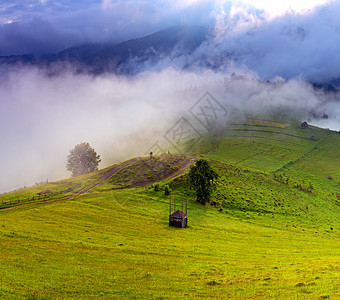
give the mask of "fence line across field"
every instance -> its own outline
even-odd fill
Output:
[[[16,205],[24,202],[28,202],[37,200],[46,199],[62,194],[71,192],[75,190],[77,188],[81,187],[81,183],[77,183],[79,184],[76,184],[72,187],[70,187],[64,190],[52,192],[44,194],[37,194],[27,198],[23,199],[18,199],[18,197],[9,200],[3,201],[2,199],[1,204],[0,208],[1,207],[6,207]]]

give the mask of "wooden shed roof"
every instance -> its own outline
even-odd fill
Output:
[[[186,217],[188,217],[186,216],[188,215],[183,212],[179,210],[178,210],[170,215],[172,216],[170,217],[175,218],[182,219]]]

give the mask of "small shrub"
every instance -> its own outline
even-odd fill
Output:
[[[151,278],[152,277],[152,273],[148,272],[146,272],[143,276],[143,278]]]
[[[165,185],[164,192],[165,195],[170,195],[171,194],[171,190],[168,185]]]
[[[207,282],[207,285],[215,286],[216,285],[221,285],[221,282],[214,279],[212,280]]]
[[[160,189],[159,183],[158,183],[154,185],[154,191],[158,192]]]
[[[308,187],[309,191],[315,190],[314,189],[314,187],[312,183],[310,182]]]

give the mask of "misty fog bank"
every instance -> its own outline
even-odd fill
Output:
[[[0,177],[0,192],[5,192],[25,185],[29,186],[39,181],[60,179],[71,176],[66,170],[66,159],[69,152],[76,144],[86,141],[101,155],[102,161],[99,167],[105,167],[132,157],[145,155],[152,145],[157,141],[164,142],[164,135],[181,116],[190,117],[189,110],[207,91],[223,106],[230,112],[237,110],[246,113],[270,113],[274,111],[290,110],[296,113],[296,117],[303,120],[311,117],[311,113],[321,114],[325,113],[329,116],[329,120],[323,120],[323,126],[340,130],[340,120],[337,113],[340,109],[337,94],[330,94],[315,89],[309,84],[301,80],[286,81],[277,77],[271,84],[258,81],[256,75],[235,75],[233,70],[223,73],[218,73],[208,70],[197,73],[180,71],[170,68],[165,69],[160,72],[145,72],[133,77],[126,77],[110,75],[95,77],[87,75],[81,75],[68,71],[58,76],[48,76],[41,70],[34,68],[25,68],[18,71],[13,71],[3,75],[0,84],[0,122],[1,126],[0,137],[2,143],[0,161],[2,171]],[[163,145],[164,150],[168,150],[167,145]]]

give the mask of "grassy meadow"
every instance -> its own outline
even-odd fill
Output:
[[[186,174],[177,173],[193,158],[169,155],[153,159],[142,159],[120,171],[113,177],[87,194],[71,200],[20,206],[10,210],[0,210],[0,298],[7,299],[193,299],[197,298],[218,299],[340,299],[340,172],[338,168],[340,160],[337,150],[340,145],[340,134],[313,127],[303,131],[296,123],[251,120],[242,124],[234,124],[225,133],[204,140],[204,147],[211,150],[200,154],[208,159],[221,178],[212,199],[216,206],[198,204],[186,181]],[[176,194],[177,208],[181,207],[181,201],[188,195],[188,228],[183,229],[168,227],[169,198],[162,190],[167,183]],[[101,171],[81,178],[73,178],[68,181],[89,183],[102,175]],[[35,187],[34,191],[25,191],[25,196],[35,194],[40,187]],[[158,178],[161,189],[156,192],[153,187]],[[163,175],[155,178],[155,172],[159,172]],[[172,173],[179,176],[169,178]]]

